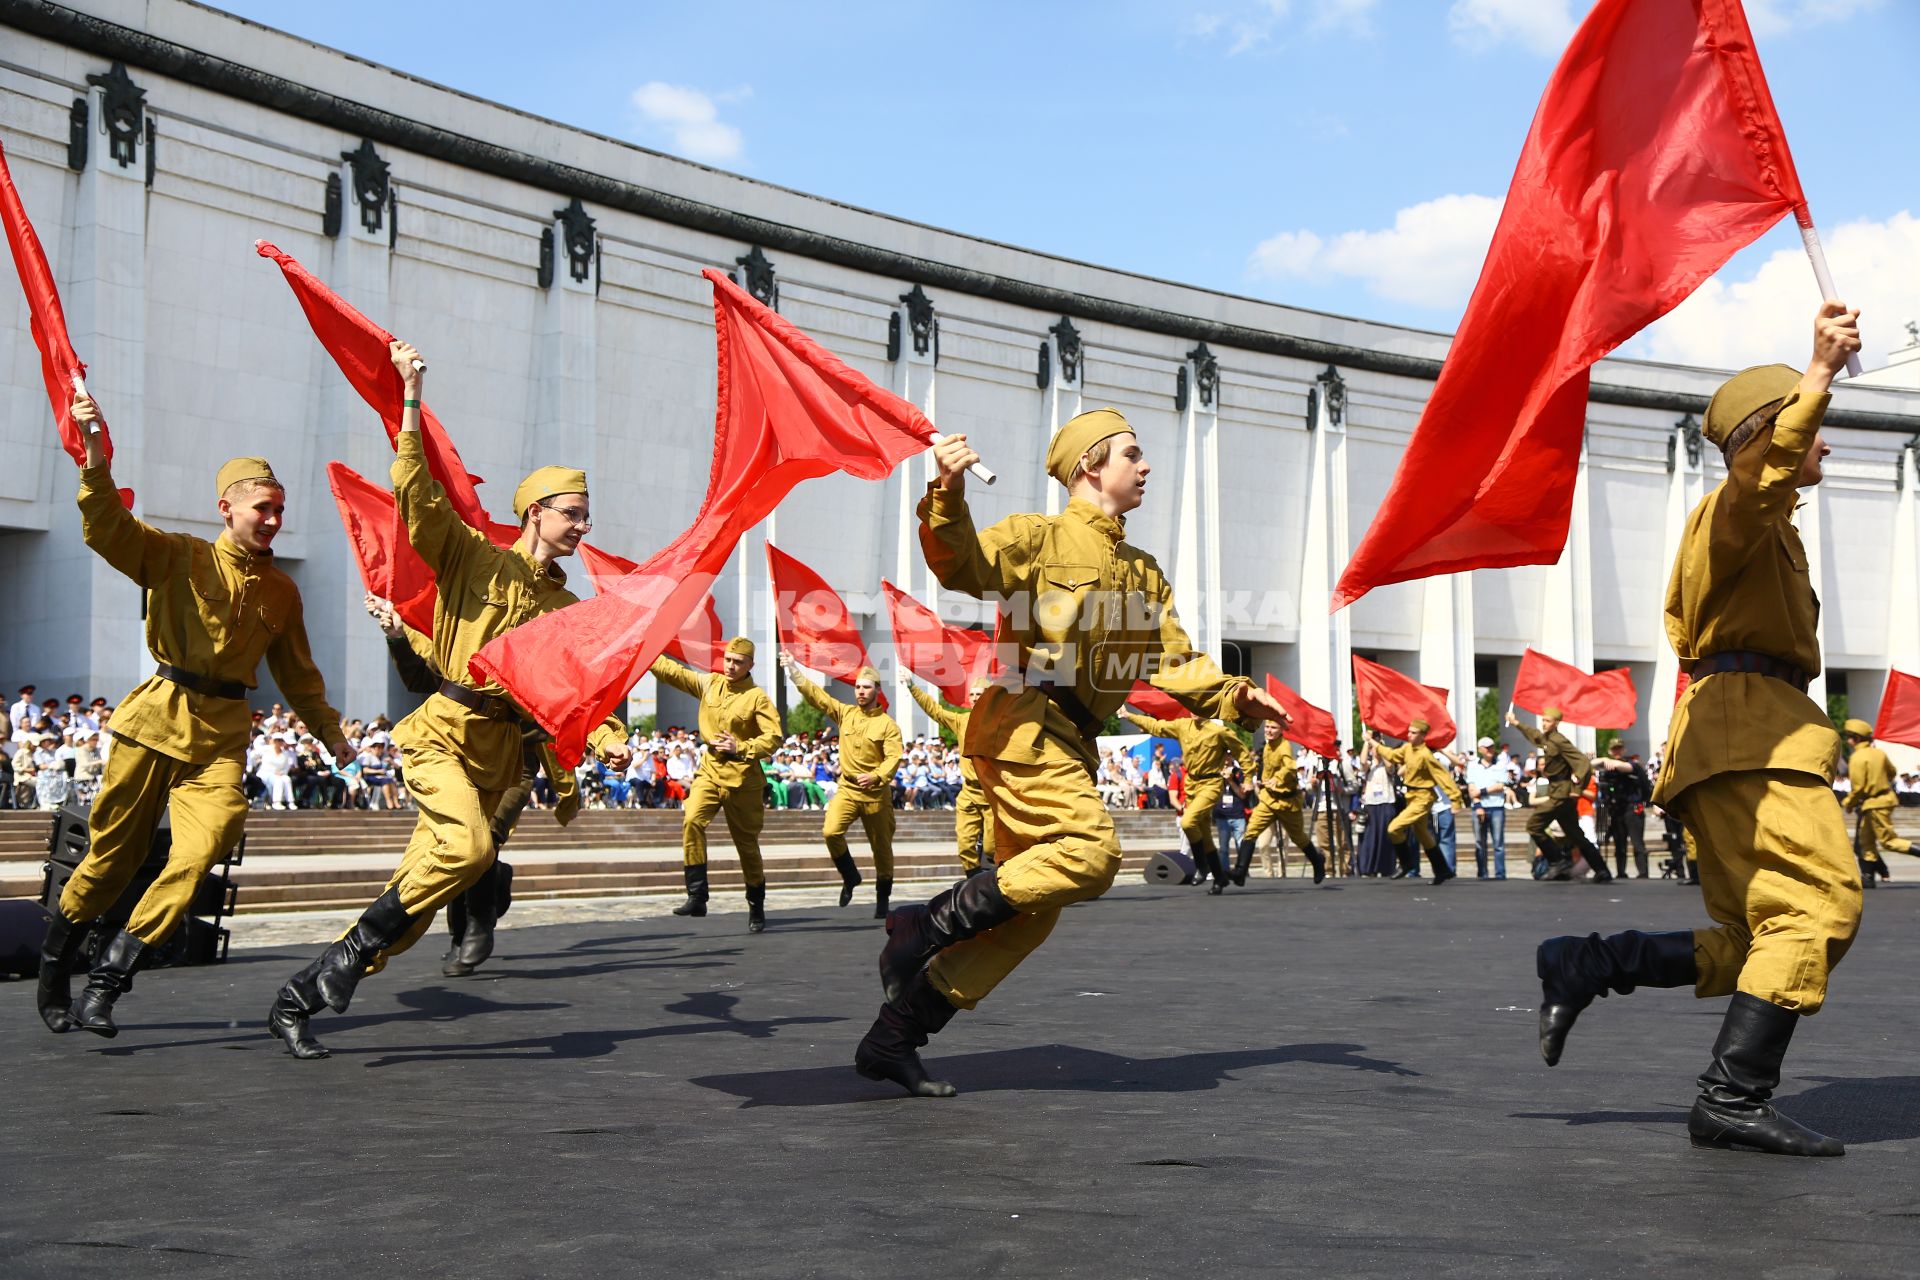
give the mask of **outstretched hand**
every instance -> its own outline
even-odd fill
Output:
[[[101,416],[91,395],[77,392],[70,406],[70,415],[81,432],[86,458],[84,466],[90,469],[100,466],[107,461],[103,436],[99,430]]]

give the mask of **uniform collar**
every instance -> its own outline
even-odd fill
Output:
[[[535,580],[545,577],[557,585],[565,586],[568,577],[558,560],[551,562],[544,568],[517,542],[513,548],[514,553],[525,563]]]
[[[272,553],[270,549],[264,552],[251,552],[242,547],[230,537],[228,532],[224,530],[212,542],[217,553],[230,564],[242,568],[248,567],[256,560],[272,561]]]
[[[1125,538],[1124,518],[1109,516],[1088,500],[1081,498],[1072,498],[1062,514],[1076,519],[1106,536],[1109,540],[1117,544]]]

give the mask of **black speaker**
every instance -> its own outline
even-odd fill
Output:
[[[1145,868],[1145,878],[1148,883],[1163,884],[1189,884],[1195,882],[1196,868],[1194,861],[1185,854],[1175,851],[1154,853]]]
[[[245,837],[216,868],[203,876],[189,904],[189,915],[178,930],[154,949],[148,968],[223,962],[226,956],[229,934],[218,922],[234,913],[238,888],[223,871],[241,859]],[[90,807],[69,804],[54,814],[40,904],[32,904],[40,918],[31,961],[37,972],[37,952],[45,926],[45,913],[56,910],[65,887],[91,847],[88,825]],[[100,951],[126,924],[142,897],[166,867],[171,848],[170,814],[164,808],[147,856],[117,900],[95,924],[80,948],[81,963],[90,966]]]
[[[37,974],[39,950],[46,931],[47,917],[40,904],[32,899],[0,899],[0,973],[29,978]]]

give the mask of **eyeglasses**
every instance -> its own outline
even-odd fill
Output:
[[[593,528],[593,522],[587,509],[575,507],[568,507],[546,506],[542,504],[544,509],[560,515],[571,524],[584,530]]]

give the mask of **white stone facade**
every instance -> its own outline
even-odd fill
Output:
[[[1166,283],[973,239],[726,174],[473,99],[180,0],[88,0],[80,23],[49,27],[1,6],[0,137],[60,281],[75,341],[121,451],[115,472],[157,526],[214,533],[213,469],[230,454],[265,453],[288,485],[289,521],[277,550],[303,590],[315,654],[348,715],[402,708],[325,485],[329,459],[385,481],[386,439],[314,340],[277,269],[251,252],[255,238],[272,239],[431,360],[428,396],[500,516],[519,475],[549,460],[588,468],[600,546],[642,559],[688,523],[707,482],[713,408],[712,312],[702,266],[731,269],[763,240],[715,228],[711,208],[843,247],[818,257],[769,241],[781,312],[857,368],[925,407],[944,431],[968,433],[1002,479],[973,493],[978,517],[1059,507],[1040,462],[1051,428],[1084,406],[1115,405],[1135,424],[1157,471],[1129,535],[1170,568],[1189,627],[1210,650],[1232,645],[1318,702],[1345,705],[1353,649],[1454,690],[1455,715],[1471,725],[1474,683],[1495,669],[1504,688],[1527,644],[1580,664],[1632,664],[1645,709],[1629,740],[1641,746],[1663,734],[1675,670],[1661,632],[1661,597],[1680,519],[1717,475],[1717,458],[1691,456],[1677,422],[1723,374],[1622,360],[1600,364],[1570,548],[1558,566],[1479,572],[1384,589],[1329,619],[1327,591],[1382,497],[1448,338]],[[0,679],[116,697],[144,671],[139,592],[80,546],[71,462],[58,449],[11,267],[0,282]],[[1920,423],[1920,392],[1894,387],[1841,390],[1829,480],[1808,505],[1830,668],[1848,674],[1854,710],[1871,715],[1888,662],[1919,661],[1913,463],[1902,446]],[[764,531],[841,588],[884,643],[883,576],[934,602],[910,515],[930,464],[916,458],[885,484],[834,477],[804,484]],[[581,191],[503,176],[501,165],[398,146],[386,126],[359,131],[228,88],[154,51],[174,46],[321,92],[374,118],[460,134],[517,173],[543,162],[686,205],[687,216],[649,216],[582,197],[594,225],[584,279],[576,279],[561,213]],[[759,533],[716,589],[722,621],[762,639],[760,679],[775,678]],[[123,53],[151,125],[124,166],[110,155],[99,76]],[[364,226],[346,154],[369,140],[391,171],[391,200]],[[1047,310],[960,285],[956,269],[1065,300]],[[925,280],[938,328],[919,353],[903,296]],[[74,99],[88,98],[86,162],[69,167]],[[1276,334],[1302,353],[1237,347],[1220,334]],[[340,231],[323,228],[329,176],[342,183]],[[541,233],[552,232],[552,283],[541,284]],[[892,700],[916,731],[921,716],[901,691]],[[940,597],[951,617],[973,618],[964,599]],[[899,315],[900,353],[889,359],[889,326]],[[896,269],[861,268],[860,248]],[[1062,349],[1063,316],[1083,346]]]

